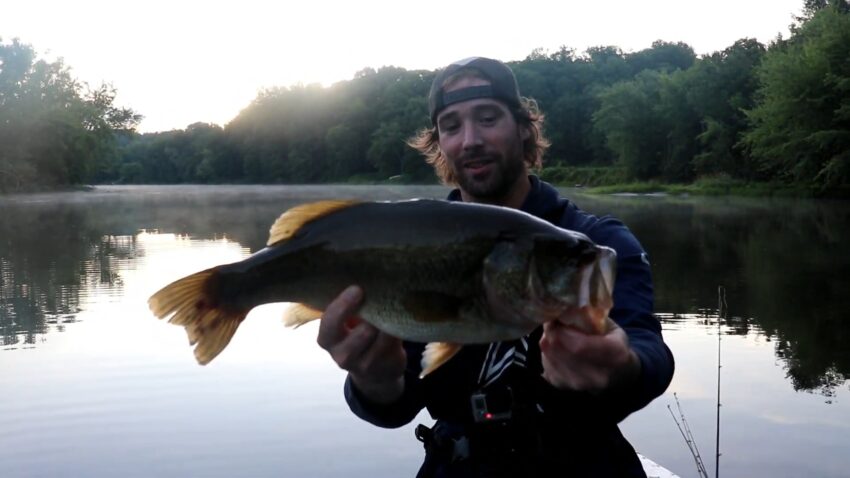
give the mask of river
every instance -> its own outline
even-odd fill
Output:
[[[447,189],[437,186],[104,186],[85,192],[0,196],[0,475],[14,477],[151,477],[206,476],[413,477],[422,457],[421,444],[413,438],[413,425],[431,420],[424,412],[412,425],[396,430],[377,429],[350,414],[341,394],[344,375],[315,343],[316,323],[292,330],[281,327],[282,304],[255,308],[225,352],[206,368],[196,364],[182,329],[154,319],[145,304],[148,296],[167,282],[203,268],[242,258],[264,246],[271,221],[291,205],[322,198],[400,199],[414,197],[444,197]],[[714,477],[717,428],[718,354],[720,358],[720,475],[732,477],[846,477],[850,468],[850,274],[850,203],[813,200],[584,195],[580,190],[562,190],[588,212],[616,215],[629,225],[649,253],[655,281],[656,310],[678,366],[669,391],[624,421],[621,428],[637,450],[683,477],[697,476],[693,457],[674,419],[685,418],[709,474]]]

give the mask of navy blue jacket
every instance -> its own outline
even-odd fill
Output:
[[[346,379],[345,396],[352,411],[364,420],[381,427],[394,428],[408,424],[424,406],[437,422],[475,428],[469,397],[480,390],[510,386],[513,393],[522,393],[524,402],[533,403],[539,414],[534,425],[538,430],[544,457],[535,457],[535,465],[547,470],[558,469],[557,476],[645,477],[635,452],[619,431],[618,423],[631,413],[642,408],[666,389],[672,378],[674,367],[672,354],[662,339],[660,323],[653,315],[653,292],[649,260],[641,245],[623,223],[610,216],[598,217],[580,210],[548,184],[530,175],[532,189],[520,209],[561,227],[582,232],[595,242],[615,249],[617,253],[617,272],[614,290],[614,306],[609,316],[622,327],[641,362],[640,378],[627,388],[596,394],[555,389],[541,378],[542,368],[538,342],[542,333],[542,326],[525,338],[509,343],[464,346],[456,356],[424,379],[417,378],[421,369],[419,363],[424,344],[405,342],[408,361],[404,394],[395,404],[381,406],[368,402]],[[460,192],[456,190],[449,195],[449,200],[460,200]],[[438,476],[454,476],[450,471]],[[469,473],[458,471],[457,476]]]

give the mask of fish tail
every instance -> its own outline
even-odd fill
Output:
[[[215,292],[220,274],[217,267],[192,274],[169,284],[151,296],[148,302],[151,311],[160,319],[171,316],[168,322],[185,327],[191,345],[195,345],[194,354],[199,364],[205,365],[218,355],[227,345],[249,310],[241,310],[224,306],[218,302]]]

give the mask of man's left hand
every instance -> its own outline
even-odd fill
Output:
[[[625,331],[609,318],[607,332],[601,335],[583,332],[558,320],[545,323],[540,345],[542,355],[543,377],[556,388],[597,393],[612,388],[625,385],[636,379],[640,372],[640,360],[631,348]]]

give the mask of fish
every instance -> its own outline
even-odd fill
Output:
[[[589,333],[603,334],[609,326],[616,266],[616,251],[597,244],[580,232],[563,229],[523,211],[507,207],[432,199],[414,199],[395,201],[326,200],[298,205],[282,213],[271,227],[267,246],[242,260],[196,272],[167,285],[149,297],[149,307],[155,316],[185,328],[197,362],[205,366],[228,345],[239,325],[253,308],[266,303],[290,302],[283,317],[285,326],[296,327],[320,318],[325,308],[347,285],[358,284],[365,293],[358,316],[391,336],[427,344],[421,360],[423,377],[449,360],[463,345],[504,341],[523,337],[547,321],[580,316],[569,325]],[[584,309],[582,314],[565,314],[573,309]]]

